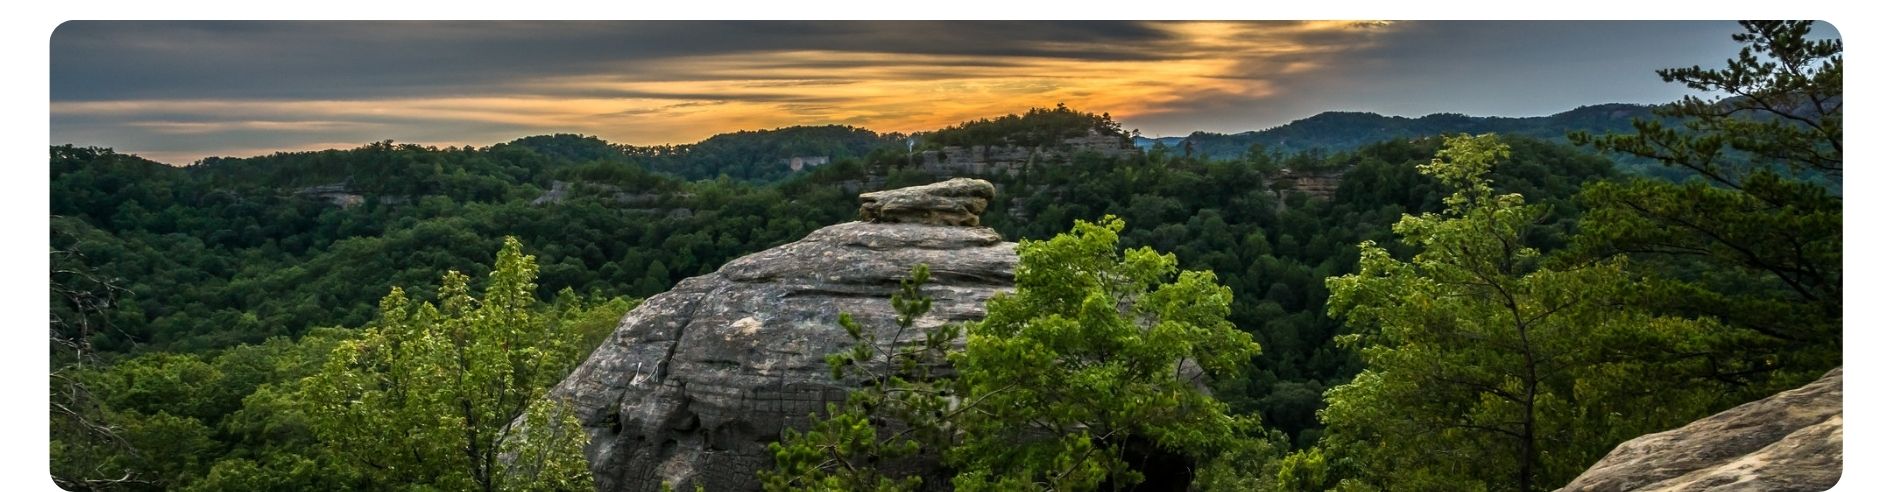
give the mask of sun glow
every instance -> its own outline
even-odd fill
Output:
[[[1193,22],[1152,24],[1169,35],[1159,42],[1123,46],[1075,43],[1040,46],[1051,52],[1110,53],[1107,57],[879,53],[871,51],[796,50],[680,56],[605,67],[582,74],[553,74],[494,87],[482,95],[341,100],[253,100],[231,99],[76,101],[53,103],[54,120],[73,136],[108,127],[210,142],[225,134],[233,141],[215,153],[236,152],[238,136],[262,134],[282,136],[305,134],[312,141],[389,138],[433,145],[484,145],[532,134],[575,131],[629,144],[687,143],[728,131],[797,125],[848,124],[885,132],[921,132],[964,121],[1063,103],[1080,110],[1106,112],[1133,124],[1138,116],[1159,113],[1174,105],[1207,98],[1262,99],[1276,94],[1273,77],[1321,70],[1349,50],[1372,43],[1374,31],[1355,21],[1280,23]],[[200,157],[183,150],[120,148],[179,164]]]

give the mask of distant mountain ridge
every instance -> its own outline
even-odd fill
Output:
[[[1615,103],[1584,106],[1548,116],[1530,117],[1480,117],[1454,113],[1438,113],[1415,118],[1382,115],[1374,113],[1329,111],[1268,129],[1230,134],[1197,131],[1185,137],[1135,138],[1136,146],[1148,149],[1160,144],[1168,148],[1216,159],[1239,159],[1254,145],[1259,145],[1271,152],[1290,154],[1317,149],[1330,152],[1349,150],[1368,144],[1395,138],[1413,138],[1452,133],[1501,133],[1560,140],[1570,131],[1586,131],[1600,133],[1633,131],[1632,122],[1635,118],[1651,119],[1654,106]]]
[[[908,160],[910,153],[954,147],[1002,147],[1050,142],[1083,134],[1118,136],[1146,151],[1160,145],[1174,153],[1209,159],[1240,159],[1255,145],[1271,153],[1289,155],[1311,150],[1341,152],[1392,139],[1410,139],[1445,134],[1491,132],[1563,141],[1566,133],[1579,130],[1597,133],[1630,132],[1635,118],[1651,118],[1653,106],[1602,103],[1542,117],[1477,117],[1447,112],[1415,118],[1360,112],[1325,112],[1269,129],[1230,134],[1197,131],[1185,137],[1132,137],[1107,116],[1060,108],[974,121],[916,134],[884,133],[842,125],[800,126],[722,133],[692,144],[640,146],[611,143],[595,136],[567,134],[529,136],[489,147],[497,153],[529,152],[551,159],[522,170],[482,172],[515,181],[531,173],[535,182],[550,179],[537,174],[559,168],[560,179],[582,176],[601,182],[646,182],[651,175],[664,175],[684,181],[712,180],[721,177],[758,184],[785,180],[820,167],[850,162]],[[434,170],[430,163],[397,163],[357,157],[422,146],[384,141],[353,149],[279,153],[251,158],[210,157],[187,169],[224,184],[300,188],[342,185],[351,192],[395,196],[425,196]],[[1650,164],[1615,155],[1618,164],[1637,173],[1657,172]],[[617,168],[630,163],[638,172]]]

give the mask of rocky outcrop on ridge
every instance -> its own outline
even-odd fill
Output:
[[[1299,192],[1307,194],[1310,198],[1324,201],[1331,200],[1335,195],[1344,174],[1344,170],[1305,171],[1299,172],[1287,170],[1274,177],[1277,197],[1284,200],[1288,192]]]
[[[1119,136],[1103,134],[1093,130],[1085,135],[1066,139],[1056,146],[1044,147],[1030,147],[1011,145],[978,145],[966,147],[954,146],[920,152],[917,158],[920,171],[935,176],[974,175],[992,176],[999,175],[1015,175],[1031,165],[1067,161],[1074,155],[1091,152],[1107,157],[1119,157],[1139,153],[1138,149]]]
[[[1838,483],[1842,468],[1842,370],[1837,368],[1808,385],[1736,407],[1673,430],[1642,436],[1623,443],[1560,491],[1824,491]]]
[[[363,195],[351,191],[345,183],[335,183],[302,188],[294,191],[295,195],[311,198],[327,202],[332,205],[343,208],[347,208],[362,204],[365,200]]]
[[[920,335],[910,331],[897,340],[889,298],[914,264],[928,264],[933,278],[923,290],[934,299],[931,313],[917,321],[922,328],[983,318],[987,299],[1010,288],[1017,260],[1014,246],[989,228],[940,224],[967,222],[964,217],[929,207],[893,207],[893,203],[949,203],[975,221],[990,195],[991,184],[954,181],[879,194],[878,202],[880,222],[854,222],[825,227],[798,241],[728,262],[714,273],[684,280],[667,293],[653,296],[625,316],[617,329],[585,362],[552,391],[552,396],[570,400],[591,439],[587,452],[600,491],[656,491],[666,482],[680,490],[752,490],[760,487],[755,472],[773,464],[766,447],[787,427],[801,427],[828,402],[840,402],[857,381],[834,381],[823,357],[853,343],[836,321],[846,311],[886,344],[913,343]],[[983,184],[983,198],[961,192]],[[941,219],[908,221],[916,216]]]
[[[646,205],[655,203],[661,200],[664,196],[653,193],[630,193],[617,186],[608,184],[554,180],[551,188],[530,202],[531,205],[538,206],[561,203],[567,199],[580,193],[590,193],[610,196],[613,201],[622,204],[633,204]]]

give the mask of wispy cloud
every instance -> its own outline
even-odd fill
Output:
[[[53,44],[53,142],[109,146],[182,164],[203,156],[304,148],[321,143],[395,140],[442,145],[484,145],[535,133],[580,132],[634,145],[688,142],[731,130],[837,123],[905,133],[1062,102],[1088,111],[1103,111],[1152,133],[1253,129],[1311,113],[1306,107],[1391,98],[1424,99],[1428,94],[1396,91],[1414,69],[1389,57],[1431,57],[1441,64],[1457,63],[1454,43],[1486,36],[1530,37],[1532,31],[1477,25],[1441,29],[1439,23],[1329,22],[522,22],[74,22],[56,32]],[[1556,46],[1596,39],[1567,33]],[[1535,56],[1555,61],[1554,50],[1542,47]]]

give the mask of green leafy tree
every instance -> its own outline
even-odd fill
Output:
[[[209,490],[329,490],[367,487],[353,475],[360,462],[321,453],[298,381],[324,364],[330,351],[304,344],[323,327],[370,325],[383,293],[361,285],[401,285],[412,298],[433,299],[441,271],[465,271],[480,290],[505,233],[541,247],[537,297],[550,302],[566,287],[588,294],[655,294],[675,279],[706,272],[737,255],[778,245],[856,215],[853,197],[864,183],[919,184],[939,179],[913,167],[903,136],[854,160],[816,131],[804,147],[793,131],[763,133],[653,156],[583,137],[530,138],[485,148],[435,148],[383,142],[346,150],[280,153],[245,159],[208,158],[201,165],[169,166],[101,148],[51,147],[54,277],[55,348],[52,385],[56,474],[99,487],[186,487]],[[1072,155],[1059,172],[987,177],[1012,192],[998,198],[986,220],[1006,237],[1049,237],[1068,230],[1074,219],[1124,214],[1123,245],[1176,252],[1181,269],[1211,269],[1233,292],[1229,320],[1270,349],[1214,388],[1236,411],[1260,415],[1269,428],[1288,430],[1299,447],[1318,441],[1320,392],[1358,371],[1358,356],[1330,342],[1342,324],[1323,314],[1326,277],[1354,270],[1359,240],[1376,238],[1397,256],[1410,255],[1385,226],[1404,214],[1440,209],[1444,187],[1413,169],[1433,157],[1440,138],[1397,139],[1347,150],[1376,138],[1352,128],[1353,143],[1329,145],[1321,158],[1288,142],[1241,162],[1204,160],[1238,155],[1244,149],[1194,137],[1195,160],[1173,155]],[[1493,177],[1494,189],[1521,193],[1556,210],[1543,231],[1574,227],[1576,185],[1610,175],[1610,162],[1565,144],[1512,136],[1513,159]],[[217,465],[194,482],[155,483],[158,474],[125,475],[131,422],[160,409],[175,417],[191,411],[215,441],[196,462]],[[135,353],[187,353],[215,366],[216,385],[178,378],[191,393],[139,390],[156,401],[112,395],[102,375]],[[1108,117],[1044,110],[961,134],[989,144],[1110,131]],[[739,181],[686,182],[675,178],[691,163],[716,166],[740,180],[737,168],[779,169],[782,154],[836,156],[836,161],[764,185]],[[1289,161],[1343,168],[1331,200],[1264,188]],[[624,308],[585,313],[586,347],[609,332]],[[303,190],[338,186],[364,200],[343,207]],[[315,354],[250,350],[279,337]],[[564,200],[539,201],[555,179],[576,185]],[[155,359],[132,364],[162,371],[203,368],[194,363],[152,364]],[[1562,134],[1569,125],[1546,123],[1527,135]],[[1328,476],[1345,476],[1349,460],[1335,456]],[[1738,358],[1760,369],[1769,351]],[[1694,351],[1730,361],[1730,350]],[[1744,270],[1694,267],[1691,274]],[[1739,380],[1738,365],[1716,371]],[[646,276],[659,260],[662,274]]]
[[[352,459],[375,488],[425,487],[458,490],[588,490],[593,486],[581,451],[587,438],[562,403],[543,399],[543,392],[564,375],[579,349],[576,332],[558,329],[561,325],[535,308],[535,257],[523,254],[519,240],[507,238],[481,296],[476,299],[468,291],[466,276],[450,271],[442,278],[438,304],[411,301],[399,287],[381,301],[380,317],[357,338],[340,344],[320,372],[306,381],[304,389],[315,434],[334,454]]]
[[[183,489],[189,491],[274,491],[319,492],[357,488],[358,484],[352,483],[350,470],[335,466],[330,462],[293,453],[274,453],[258,459],[234,458],[220,460],[200,479]]]
[[[1662,79],[1712,94],[1713,99],[1689,96],[1655,110],[1664,120],[1637,120],[1634,133],[1597,136],[1574,133],[1573,140],[1604,150],[1647,158],[1691,173],[1695,178],[1679,184],[1649,180],[1593,183],[1584,190],[1585,211],[1577,244],[1590,254],[1629,253],[1649,279],[1643,304],[1666,313],[1713,315],[1740,333],[1733,345],[1696,353],[1703,376],[1737,385],[1761,382],[1760,391],[1798,384],[1838,365],[1842,300],[1842,204],[1837,192],[1842,176],[1842,44],[1836,39],[1810,39],[1811,21],[1742,21],[1743,31],[1732,38],[1745,46],[1722,68],[1687,67],[1658,71]]]
[[[1062,144],[1065,139],[1084,136],[1090,133],[1118,138],[1124,146],[1130,144],[1130,135],[1106,113],[1100,115],[1071,109],[1061,103],[1052,108],[1032,108],[1022,115],[1010,114],[996,118],[983,118],[921,134],[922,147],[935,148],[947,146],[1004,145],[1031,147],[1047,147]]]
[[[1357,350],[1367,367],[1350,382],[1329,390],[1321,417],[1327,427],[1322,451],[1296,455],[1280,473],[1284,481],[1316,489],[1347,473],[1356,476],[1341,485],[1406,490],[1546,490],[1562,485],[1623,439],[1676,424],[1700,413],[1712,394],[1674,385],[1662,375],[1675,372],[1654,355],[1696,344],[1711,325],[1627,308],[1637,288],[1620,258],[1552,265],[1525,241],[1530,229],[1546,212],[1545,206],[1526,203],[1521,195],[1495,193],[1490,178],[1493,168],[1509,156],[1509,147],[1489,135],[1450,137],[1436,159],[1419,170],[1451,188],[1443,212],[1403,216],[1392,228],[1405,245],[1418,249],[1411,260],[1401,260],[1370,240],[1360,246],[1359,272],[1328,279],[1330,312],[1355,331],[1340,342]]]
[[[1081,490],[1195,486],[1216,490],[1252,490],[1266,483],[1281,436],[1262,432],[1252,419],[1233,415],[1205,389],[1205,377],[1229,374],[1260,350],[1257,344],[1227,321],[1231,293],[1206,271],[1177,272],[1174,256],[1146,248],[1118,251],[1118,234],[1124,222],[1108,216],[1098,224],[1079,220],[1070,234],[1020,243],[1015,292],[992,298],[986,319],[966,328],[966,349],[951,350],[961,328],[951,325],[925,330],[922,343],[886,347],[847,315],[840,323],[858,343],[828,360],[839,378],[852,375],[868,382],[805,432],[789,431],[775,450],[776,468],[761,473],[766,489],[911,490],[925,485],[919,477],[896,478],[883,467],[920,454],[942,456],[955,473],[951,486],[961,490]],[[922,265],[894,297],[899,339],[931,305],[917,288],[929,275]],[[952,367],[950,380],[932,371],[946,362]]]
[[[967,328],[966,350],[952,356],[958,395],[980,407],[954,422],[959,442],[948,455],[958,474],[952,483],[959,490],[1066,490],[1123,489],[1145,484],[1163,488],[1194,480],[1189,471],[1235,445],[1243,429],[1254,422],[1229,414],[1226,405],[1205,391],[1203,378],[1230,374],[1260,350],[1258,344],[1227,321],[1232,294],[1209,271],[1178,271],[1175,257],[1146,248],[1118,250],[1123,221],[1108,215],[1098,223],[1078,221],[1072,231],[1043,241],[1020,241],[1015,292],[993,297],[984,320]]]

